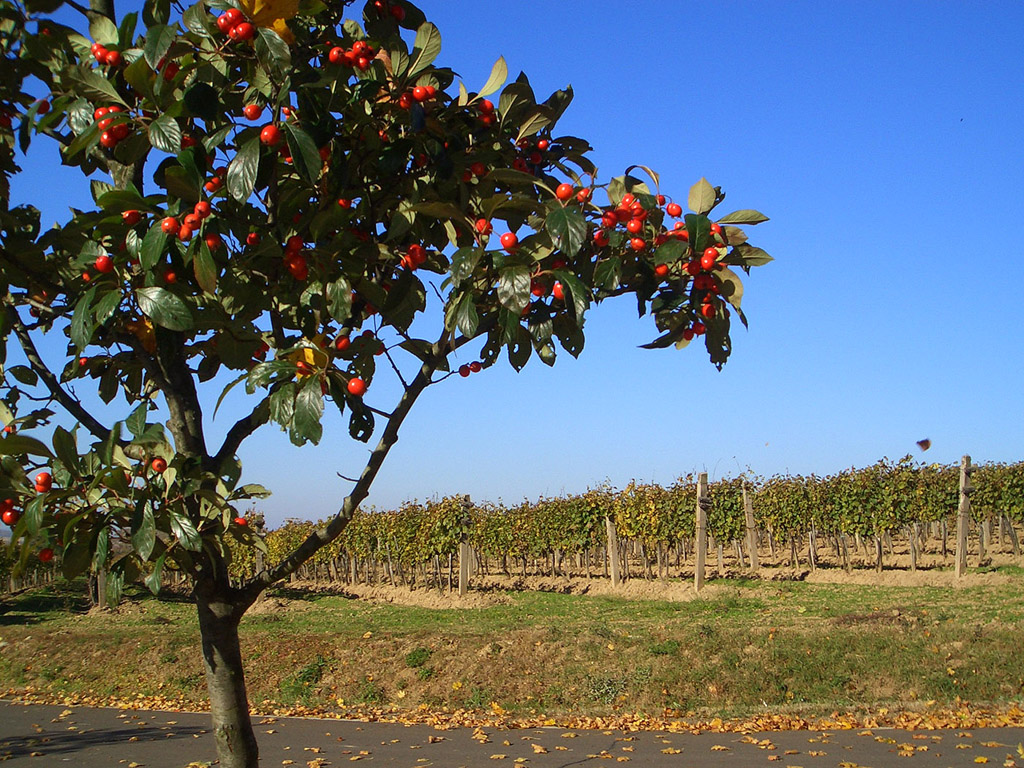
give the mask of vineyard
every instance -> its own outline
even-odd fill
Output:
[[[600,578],[609,574],[609,535],[626,578],[673,578],[692,573],[697,546],[695,522],[696,479],[687,475],[669,487],[631,483],[620,492],[603,486],[578,495],[525,502],[517,506],[475,505],[458,495],[427,503],[408,503],[393,511],[368,510],[356,516],[337,541],[321,550],[294,578],[305,580],[451,589],[461,547],[465,544],[474,574]],[[959,491],[957,466],[914,463],[909,457],[826,476],[735,477],[710,483],[707,510],[708,549],[716,556],[719,575],[744,573],[754,565],[816,568],[827,564],[847,568],[918,568],[930,554],[938,565],[950,565]],[[991,463],[973,467],[971,503],[971,552],[979,565],[994,548],[1020,555],[1018,528],[1024,523],[1024,463],[1004,464]],[[232,574],[246,577],[290,551],[321,523],[293,520],[274,530],[263,531],[263,515],[254,511],[248,515],[251,527],[260,534],[266,549],[232,544]],[[12,577],[13,553],[0,548],[0,574],[11,589],[52,579],[61,566],[36,564],[17,579]],[[752,551],[745,514],[744,489],[752,509],[756,551]],[[130,532],[110,531],[113,544]]]

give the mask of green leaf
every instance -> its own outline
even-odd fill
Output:
[[[455,285],[471,276],[484,253],[484,249],[476,247],[462,247],[452,255],[450,272]]]
[[[201,197],[199,180],[185,168],[178,165],[173,165],[165,169],[164,178],[164,184],[169,194],[179,198],[191,205],[198,201]]]
[[[194,273],[198,284],[207,294],[216,295],[218,269],[209,248],[206,243],[202,242],[199,248],[195,253],[193,263]]]
[[[703,251],[711,244],[710,239],[710,221],[706,216],[697,214],[686,214],[684,219],[689,237],[688,239],[689,245],[696,257],[699,258]]]
[[[743,286],[738,274],[727,268],[721,268],[714,271],[713,276],[718,281],[721,286],[721,296],[731,304],[737,310],[741,308],[741,302],[743,294]]]
[[[142,504],[142,511],[137,523],[134,527],[131,538],[132,544],[139,556],[144,561],[148,560],[154,548],[156,541],[156,527],[153,513],[150,504]]]
[[[74,435],[58,425],[54,430],[52,441],[55,454],[67,470],[77,479],[81,474],[77,445]]]
[[[352,302],[351,293],[351,286],[347,278],[341,277],[337,280],[327,284],[325,291],[329,313],[333,319],[340,323],[346,322],[351,315],[351,306]]]
[[[537,107],[522,123],[516,141],[517,143],[524,138],[537,133],[545,128],[553,122],[548,109],[544,107]]]
[[[452,329],[457,328],[467,338],[473,338],[476,334],[479,324],[479,317],[472,291],[466,290],[455,303],[450,306],[446,320],[446,326]]]
[[[255,42],[255,49],[258,59],[265,70],[272,75],[283,76],[291,66],[291,58],[289,46],[276,32],[268,28],[260,27]]]
[[[419,202],[411,206],[411,210],[429,216],[440,219],[464,219],[465,213],[460,208],[451,203],[436,201]]]
[[[128,210],[155,210],[153,206],[144,199],[133,187],[132,189],[112,189],[101,194],[96,201],[101,208],[106,211],[122,212]]]
[[[441,36],[438,28],[429,22],[425,22],[418,29],[415,37],[408,76],[413,77],[431,65],[441,51]]]
[[[751,267],[764,265],[774,260],[773,258],[762,249],[744,243],[735,246],[727,256],[721,263],[740,266],[747,268]]]
[[[258,137],[254,137],[240,147],[236,155],[229,164],[227,174],[227,189],[232,198],[240,202],[245,202],[251,195],[255,184],[259,162],[260,146]]]
[[[715,188],[703,177],[689,190],[688,203],[689,208],[695,213],[705,215],[714,207],[716,197]]]
[[[95,547],[92,560],[92,566],[94,570],[99,571],[106,565],[110,548],[110,526],[105,526],[100,529],[96,538]]]
[[[120,304],[121,296],[120,289],[116,288],[104,294],[96,304],[94,308],[95,321],[97,325],[101,325],[107,321],[114,313]]]
[[[155,286],[135,290],[140,309],[156,324],[173,331],[185,331],[192,329],[192,317],[188,307],[180,297],[161,287]]]
[[[316,183],[320,175],[322,164],[316,145],[308,133],[290,121],[284,121],[284,127],[288,146],[292,156],[292,163],[300,175],[312,184]]]
[[[512,312],[520,313],[529,301],[531,282],[529,270],[526,266],[512,266],[501,270],[498,288],[498,297],[501,304]]]
[[[499,57],[493,66],[490,75],[488,79],[478,93],[478,97],[483,97],[492,94],[502,87],[506,80],[508,75],[508,70],[507,65],[503,57]]]
[[[582,325],[584,314],[590,303],[590,292],[586,285],[574,274],[566,270],[554,270],[555,277],[563,285],[563,290],[567,290],[569,294],[567,303],[573,307],[577,325]]]
[[[93,287],[84,293],[76,304],[70,326],[70,339],[79,352],[84,350],[89,344],[95,331],[95,326],[93,322],[92,303],[97,289]]]
[[[176,154],[180,151],[182,134],[179,126],[176,120],[168,114],[162,114],[149,125],[148,130],[149,142],[155,149],[171,154]]]
[[[91,559],[90,549],[86,542],[76,539],[68,541],[61,558],[61,570],[66,579],[73,579],[85,572],[89,566]]]
[[[607,291],[614,291],[619,287],[621,279],[621,261],[617,256],[600,260],[595,269],[594,278],[594,284]]]
[[[190,551],[200,551],[202,547],[201,538],[194,524],[188,517],[177,511],[172,509],[169,513],[169,519],[171,531],[186,549]]]
[[[160,62],[164,57],[177,36],[177,26],[155,25],[148,30],[143,51],[145,60],[153,70],[157,70]]]
[[[148,401],[144,401],[132,411],[125,423],[130,433],[136,438],[142,435],[145,431],[148,412]]]
[[[93,14],[89,24],[89,31],[91,39],[96,42],[108,47],[116,46],[118,42],[118,29],[112,20],[105,16],[98,14]]]
[[[141,249],[141,265],[144,270],[151,270],[159,263],[163,256],[164,250],[166,246],[168,235],[162,231],[161,224],[157,220],[143,238]]]
[[[686,250],[686,244],[676,238],[671,238],[658,247],[654,255],[656,264],[674,264],[683,256]]]
[[[124,78],[127,83],[138,92],[151,101],[155,101],[153,90],[153,72],[143,57],[140,57],[126,67],[122,72]]]
[[[286,382],[272,392],[268,399],[269,412],[271,420],[285,428],[290,427],[294,413],[296,387],[294,382]]]
[[[24,511],[24,515],[26,527],[29,533],[33,535],[39,532],[42,525],[43,513],[44,505],[47,497],[46,494],[39,494],[30,500],[25,506]]]
[[[158,594],[161,588],[162,572],[167,552],[165,551],[159,556],[155,562],[153,571],[145,577],[144,581],[146,585],[154,595]]]
[[[304,440],[309,440],[315,444],[319,442],[322,432],[322,426],[320,422],[324,408],[323,397],[321,392],[319,379],[311,376],[296,396],[292,426],[293,432]]]
[[[95,103],[109,104],[115,103],[127,106],[113,84],[96,70],[67,70],[65,76],[69,81],[75,84],[77,93]]]
[[[46,445],[37,439],[26,435],[10,434],[0,440],[0,455],[10,455],[14,456],[25,455],[33,455],[54,458],[53,454],[49,450]]]
[[[213,37],[213,28],[211,24],[211,17],[207,12],[204,3],[196,3],[185,10],[182,16],[182,21],[187,29],[192,32],[203,37]]]
[[[185,107],[191,115],[199,117],[209,124],[215,121],[221,109],[220,97],[217,91],[206,82],[195,82],[185,93],[184,100]]]
[[[754,225],[770,220],[767,216],[755,210],[749,209],[742,209],[729,214],[717,220],[719,224],[745,224]]]
[[[574,257],[579,251],[583,244],[586,234],[586,222],[580,210],[574,208],[558,206],[547,215],[545,226],[547,231],[558,248],[569,257]]]
[[[260,484],[245,484],[236,490],[232,495],[232,499],[267,498],[272,495],[270,491]]]

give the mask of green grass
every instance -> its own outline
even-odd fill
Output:
[[[745,581],[710,590],[707,597],[689,603],[533,592],[507,594],[508,603],[481,608],[433,609],[361,601],[335,595],[278,593],[294,599],[285,609],[254,613],[243,620],[241,634],[251,700],[331,708],[340,699],[349,704],[488,709],[493,703],[513,713],[602,714],[625,712],[738,715],[790,710],[822,714],[871,706],[912,707],[926,701],[952,705],[959,700],[1005,704],[1020,701],[1024,692],[1024,653],[1019,642],[1024,628],[1024,602],[1016,582],[951,589]],[[155,599],[137,591],[117,613],[89,613],[79,585],[55,585],[7,599],[0,627],[0,689],[30,686],[73,695],[129,696],[137,693],[203,702],[205,693],[194,607],[180,598]],[[134,670],[148,670],[141,681]]]

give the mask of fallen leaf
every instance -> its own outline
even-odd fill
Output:
[[[680,754],[683,750],[678,748],[673,748],[665,748],[660,751],[664,754]]]
[[[502,760],[507,758],[507,755],[503,754],[492,754],[489,759],[496,760]]]
[[[549,751],[543,746],[539,744],[531,744],[532,750],[533,748],[534,753],[539,754],[545,754]]]
[[[715,745],[711,747],[711,751],[730,751],[730,748],[722,745]]]

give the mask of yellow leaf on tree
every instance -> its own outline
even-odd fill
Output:
[[[294,36],[288,28],[286,22],[297,15],[300,0],[240,0],[239,5],[244,14],[257,26],[272,29],[289,44],[296,42]]]

